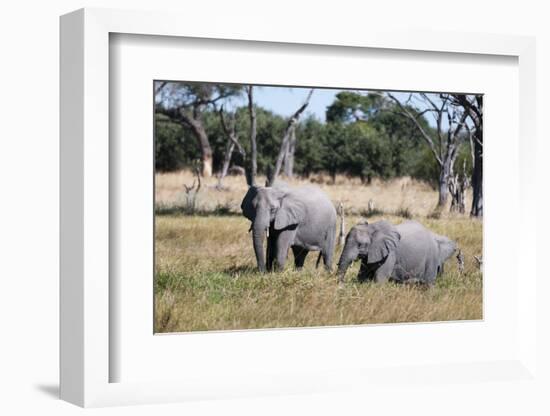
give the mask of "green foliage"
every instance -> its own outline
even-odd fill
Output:
[[[297,173],[306,177],[313,173],[326,170],[326,164],[327,150],[324,143],[326,132],[326,126],[313,117],[309,117],[298,125],[296,134],[297,140],[295,155],[295,164],[294,168]]]
[[[377,114],[382,106],[383,99],[379,95],[373,94],[363,95],[348,91],[344,91],[336,94],[336,100],[327,109],[326,116],[327,122],[346,122],[366,120]]]
[[[396,112],[393,104],[386,101],[377,94],[364,95],[353,92],[344,92],[337,94],[335,101],[327,110],[327,122],[341,125],[360,124],[375,130],[378,144],[373,143],[373,139],[367,142],[371,145],[356,149],[363,152],[369,151],[370,167],[363,172],[369,177],[376,176],[380,177],[411,176],[426,180],[437,180],[437,171],[433,178],[426,175],[426,171],[419,169],[419,165],[423,165],[428,161],[424,158],[426,148],[421,135],[416,126],[412,122]],[[424,117],[419,116],[418,120],[423,129],[433,135],[433,130]],[[409,107],[408,110],[415,114],[415,109]],[[358,174],[355,169],[354,174]],[[430,174],[434,172],[429,170]]]
[[[414,172],[413,168],[421,153],[425,149],[425,145],[418,129],[413,125],[411,121],[396,113],[389,111],[384,111],[378,113],[368,121],[377,130],[380,135],[386,139],[391,157],[392,176],[414,176]],[[425,131],[430,131],[432,130],[425,119],[421,117],[419,121]]]
[[[195,139],[188,130],[184,129],[180,123],[173,122],[167,117],[160,114],[155,114],[155,169],[160,172],[177,170],[190,165],[195,160],[200,157],[200,149]]]
[[[288,121],[264,109],[259,107],[256,109],[257,121],[257,143],[258,157],[257,161],[259,173],[266,174],[269,166],[273,165],[279,152],[280,144]],[[249,147],[249,127],[246,128],[246,140]]]
[[[411,167],[411,176],[417,179],[427,182],[435,188],[438,183],[439,171],[439,167],[437,162],[435,159],[433,154],[429,148],[426,146],[420,150],[417,157]]]
[[[327,122],[322,122],[312,116],[302,119],[297,125],[294,173],[306,177],[313,173],[326,172],[334,176],[340,173],[361,178],[365,183],[374,178],[389,178],[403,176],[410,176],[436,185],[440,168],[417,128],[410,120],[395,111],[394,104],[376,94],[363,95],[348,90],[338,93],[326,113]],[[156,167],[158,171],[169,171],[188,166],[200,157],[200,150],[196,139],[189,129],[169,120],[166,116],[157,114],[155,130],[156,138]],[[267,174],[268,169],[274,165],[288,120],[261,107],[256,107],[257,121],[257,162],[259,174]],[[242,86],[225,86],[205,84],[190,84],[176,89],[164,103],[185,102],[198,99],[207,100],[217,96],[234,96],[242,93]],[[221,167],[225,154],[227,139],[221,125],[219,113],[211,106],[205,106],[202,111],[202,122],[208,134],[213,153],[214,170],[218,171]],[[232,158],[232,164],[246,167],[250,161],[245,159],[250,156],[250,122],[248,109],[246,105],[230,111],[226,110],[226,119],[235,120],[237,135],[246,155],[242,155],[235,149]],[[469,175],[472,169],[468,141],[463,138],[454,170],[461,173],[464,162]],[[418,120],[423,129],[435,138],[435,133],[425,118],[419,114]],[[415,109],[409,106],[408,110],[414,113]]]
[[[391,175],[391,156],[387,150],[387,143],[377,134],[376,130],[364,123],[345,124],[341,123],[327,123],[323,142],[325,157],[324,168],[333,175],[340,172],[359,177],[364,181],[369,181],[376,176],[385,178]]]

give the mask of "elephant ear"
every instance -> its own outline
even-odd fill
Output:
[[[387,257],[390,253],[396,249],[401,237],[395,226],[386,221],[380,221],[368,226],[371,241],[367,249],[368,261],[370,263],[375,263],[381,261]]]
[[[241,205],[241,209],[245,217],[251,221],[254,221],[256,213],[255,209],[252,202],[256,196],[258,192],[258,188],[255,186],[251,186],[248,190],[242,201]]]
[[[285,194],[281,199],[281,205],[276,214],[274,223],[274,227],[277,231],[302,222],[303,222],[306,216],[305,204],[295,197],[289,194]]]

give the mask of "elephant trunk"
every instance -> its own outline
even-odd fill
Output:
[[[347,269],[351,263],[351,261],[342,261],[342,259],[341,259],[338,265],[337,275],[338,281],[339,283],[343,283]]]
[[[263,241],[266,229],[267,228],[255,225],[252,232],[253,245],[256,257],[258,268],[261,273],[266,272],[265,255],[263,249]]]
[[[338,281],[339,283],[343,283],[346,272],[348,268],[354,260],[356,260],[358,256],[358,250],[354,247],[349,242],[345,245],[339,260],[337,273]]]

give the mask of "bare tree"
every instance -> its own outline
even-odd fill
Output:
[[[183,185],[186,197],[186,201],[185,210],[188,214],[195,214],[197,207],[197,198],[199,194],[201,187],[201,179],[199,170],[196,166],[193,170],[194,175],[197,177],[197,183],[194,178],[191,187],[185,184]]]
[[[257,128],[256,111],[254,105],[253,86],[249,85],[247,88],[248,106],[250,122],[250,141],[251,147],[250,162],[250,166],[247,175],[247,181],[249,186],[255,186],[255,181],[257,173],[257,145],[256,140],[257,132]]]
[[[158,83],[156,90],[156,111],[164,114],[189,129],[198,140],[201,151],[201,172],[203,177],[210,177],[212,174],[213,154],[208,135],[204,126],[203,116],[207,107],[212,106],[220,100],[236,95],[240,92],[240,87],[236,86],[227,87],[219,85],[207,84],[179,83],[171,82],[166,84]]]
[[[238,135],[236,131],[236,116],[234,113],[230,118],[230,122],[228,123],[225,118],[223,106],[220,107],[219,114],[222,128],[227,138],[222,169],[219,176],[217,185],[218,189],[223,189],[222,181],[227,174],[231,160],[232,155],[236,146],[241,155],[245,155],[244,149],[243,149],[238,140]]]
[[[154,83],[154,87],[155,97],[156,97],[161,93],[164,88],[168,83],[167,81],[155,81]]]
[[[438,189],[439,193],[438,206],[442,207],[446,204],[448,195],[448,186],[449,180],[454,174],[454,163],[456,159],[462,131],[465,127],[468,114],[459,107],[453,105],[452,98],[449,94],[439,94],[439,99],[437,102],[425,93],[414,94],[422,101],[425,108],[424,110],[416,112],[410,110],[413,94],[410,94],[407,100],[403,103],[391,93],[385,94],[396,104],[397,112],[411,120],[418,130],[431,151],[439,167]],[[435,139],[422,127],[419,118],[425,114],[431,114],[435,120],[436,126],[436,135]],[[447,122],[446,131],[443,125],[445,120]]]
[[[464,160],[462,172],[455,174],[449,178],[449,191],[451,195],[451,203],[450,212],[457,212],[463,214],[465,213],[465,191],[469,185],[469,180],[466,173],[466,160]]]
[[[271,173],[268,178],[267,185],[270,186],[272,185],[280,173],[281,169],[285,156],[288,151],[289,144],[292,134],[292,132],[299,119],[300,116],[305,110],[309,104],[312,95],[315,89],[311,89],[308,94],[305,101],[298,109],[290,118],[287,124],[280,147],[274,170]]]
[[[339,235],[338,244],[342,246],[345,244],[345,214],[343,202],[340,201],[338,207],[338,214],[340,217],[340,222]]]
[[[470,215],[476,217],[482,217],[483,213],[483,95],[477,95],[474,96],[461,94],[453,94],[452,97],[454,103],[461,106],[473,124],[473,133],[470,134],[470,138],[473,166],[472,177],[471,181],[473,193],[472,203]]]
[[[283,171],[285,176],[289,178],[293,178],[294,161],[294,157],[296,145],[296,126],[294,125],[291,131],[288,146],[283,161]]]

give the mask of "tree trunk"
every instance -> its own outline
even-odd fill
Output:
[[[222,189],[222,182],[224,178],[227,174],[229,167],[229,166],[234,149],[235,145],[232,141],[228,140],[224,157],[224,159],[218,182],[218,187]]]
[[[247,174],[247,181],[249,186],[255,186],[255,180],[257,173],[257,145],[256,143],[257,129],[256,112],[254,107],[253,96],[253,86],[248,86],[248,105],[250,121],[250,134],[251,150],[250,165],[249,170]]]
[[[165,110],[162,112],[174,120],[178,120],[184,127],[189,128],[198,141],[201,152],[201,175],[204,177],[208,177],[212,176],[212,163],[213,165],[212,149],[210,145],[208,135],[202,123],[201,107],[196,107],[193,112],[181,108],[177,109]]]
[[[442,208],[446,205],[447,201],[448,193],[448,187],[449,179],[451,174],[450,169],[447,163],[446,163],[441,167],[440,171],[438,185],[438,191],[439,195],[438,200],[438,208]]]
[[[458,147],[456,143],[448,144],[448,149],[443,160],[441,165],[440,163],[440,170],[438,187],[439,191],[438,208],[442,208],[446,205],[448,197],[448,190],[450,179],[454,177],[454,166],[457,154]]]
[[[469,100],[465,94],[454,94],[455,100],[464,108],[474,125],[474,133],[470,135],[470,140],[473,165],[473,169],[471,181],[473,192],[472,205],[470,213],[471,217],[482,217],[483,213],[483,136],[483,96],[479,95],[475,96],[475,100]]]
[[[466,173],[466,160],[464,160],[461,173],[450,177],[449,182],[449,191],[451,195],[451,205],[450,212],[458,212],[461,214],[465,214],[465,191],[469,186],[470,182],[468,177]]]
[[[199,144],[201,149],[201,158],[202,168],[201,175],[204,177],[212,177],[213,162],[212,149],[209,142],[208,136],[204,128],[200,122],[195,124],[193,129],[195,133],[199,140]]]
[[[465,210],[465,196],[464,196],[466,184],[464,174],[458,175],[449,178],[449,191],[451,195],[451,204],[450,211],[459,213],[464,214]]]
[[[447,201],[447,184],[448,180],[446,176],[442,173],[439,178],[439,186],[438,191],[439,189],[438,206],[441,208],[445,206]]]
[[[202,165],[201,176],[206,177],[204,178],[210,177],[212,176],[213,166],[213,160],[212,153],[210,149],[203,149],[202,159],[201,161]]]
[[[285,156],[288,150],[288,143],[290,135],[288,129],[286,135],[284,135],[279,152],[275,165],[273,172],[269,179],[269,187],[275,182],[275,180],[279,175]]]
[[[483,163],[482,132],[480,128],[473,134],[477,135],[474,141],[474,162],[472,178],[472,188],[473,192],[472,205],[470,215],[474,217],[483,217],[483,180],[482,176],[483,172]]]
[[[295,125],[292,130],[287,149],[284,159],[284,175],[288,178],[292,178],[293,176],[294,158],[296,142]]]
[[[342,246],[344,246],[345,240],[345,217],[344,206],[342,202],[340,202],[338,206],[338,214],[340,217],[340,224],[339,235],[338,244]]]
[[[230,125],[227,124],[224,114],[223,105],[219,111],[220,119],[222,128],[227,137],[227,140],[224,157],[224,160],[221,173],[219,178],[218,187],[221,188],[223,179],[227,174],[232,155],[236,146],[241,154],[241,155],[245,156],[244,151],[238,140],[238,136],[236,132],[236,125],[235,114],[232,118],[232,121]]]
[[[275,181],[280,172],[283,162],[285,156],[288,151],[291,134],[295,127],[295,125],[298,121],[301,114],[307,107],[313,93],[314,89],[311,89],[305,101],[302,105],[290,118],[285,131],[281,144],[280,148],[272,174],[268,176],[268,180],[267,183],[270,187]]]

